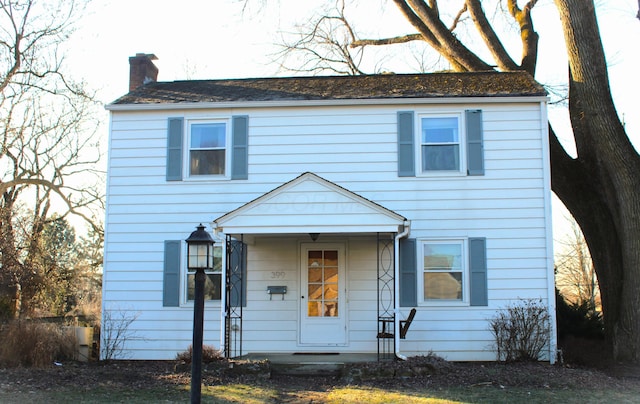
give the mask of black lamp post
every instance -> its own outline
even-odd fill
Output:
[[[188,269],[196,271],[195,278],[194,315],[192,349],[192,365],[191,388],[191,403],[201,403],[201,397],[202,363],[203,338],[204,296],[205,269],[212,269],[214,264],[213,259],[214,241],[201,223],[197,228],[186,240],[188,251],[187,263]]]

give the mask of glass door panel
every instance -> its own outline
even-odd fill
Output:
[[[338,317],[338,292],[339,288],[338,277],[339,273],[338,266],[338,250],[309,250],[307,253],[308,294],[307,317]]]

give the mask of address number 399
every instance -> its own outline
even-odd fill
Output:
[[[282,271],[271,271],[271,274],[270,279],[284,279],[285,277],[286,272]]]

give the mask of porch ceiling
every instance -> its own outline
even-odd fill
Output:
[[[388,209],[312,173],[305,173],[250,202],[214,220],[214,229],[227,234],[289,234],[312,233],[352,233],[397,232],[407,219]]]

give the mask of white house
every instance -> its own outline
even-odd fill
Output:
[[[207,273],[204,342],[222,349],[229,358],[251,353],[372,353],[409,356],[433,352],[450,360],[496,360],[489,321],[498,310],[521,299],[540,298],[555,313],[546,91],[526,73],[453,73],[326,77],[305,77],[158,82],[152,55],[139,54],[131,58],[131,91],[109,105],[110,129],[103,293],[103,308],[113,318],[132,317],[123,354],[134,359],[171,359],[190,345],[192,336],[194,275],[186,269],[186,238],[201,222],[216,240],[216,267]],[[555,330],[548,344],[547,359],[554,360]],[[408,329],[404,321],[415,307],[415,316]]]

